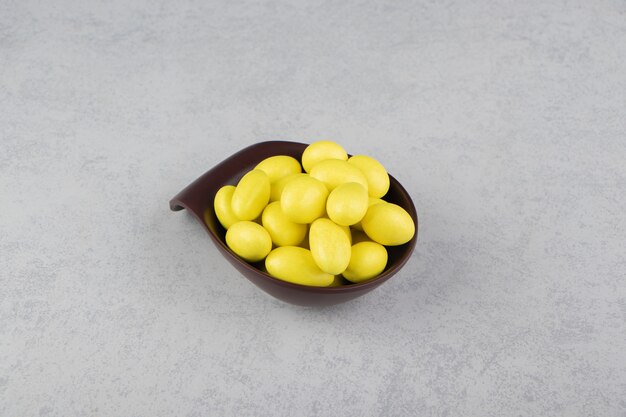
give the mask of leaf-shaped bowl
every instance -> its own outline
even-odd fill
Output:
[[[214,211],[213,202],[216,192],[224,185],[236,185],[242,176],[265,158],[276,155],[289,155],[301,161],[301,155],[308,144],[285,141],[269,141],[252,145],[236,153],[205,173],[185,188],[170,201],[170,210],[177,211],[187,209],[200,223],[226,260],[254,284],[267,293],[285,302],[306,306],[324,306],[345,302],[370,292],[391,278],[403,267],[410,257],[416,245],[418,220],[414,205],[408,193],[396,179],[390,175],[390,188],[384,199],[401,206],[408,212],[415,222],[416,228],[415,236],[406,244],[388,248],[388,262],[384,271],[377,277],[366,282],[335,287],[312,287],[290,283],[274,278],[262,270],[263,263],[251,264],[243,260],[228,248],[225,241],[225,230],[218,221]]]

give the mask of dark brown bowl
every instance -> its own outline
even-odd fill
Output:
[[[415,236],[406,244],[393,247],[387,247],[389,256],[386,268],[378,277],[366,282],[335,287],[312,287],[290,283],[272,277],[261,270],[262,263],[253,265],[244,261],[228,248],[225,242],[225,230],[216,218],[213,205],[214,196],[221,187],[228,184],[236,185],[240,178],[265,158],[276,155],[289,155],[299,160],[307,144],[283,141],[267,141],[250,146],[234,154],[201,176],[175,196],[170,202],[171,211],[186,209],[199,221],[224,257],[250,281],[269,294],[285,302],[306,306],[320,306],[338,304],[358,297],[372,290],[387,281],[403,267],[410,257],[416,245],[418,220],[414,205],[408,193],[397,180],[390,175],[390,188],[384,199],[401,206],[410,214],[416,225]]]

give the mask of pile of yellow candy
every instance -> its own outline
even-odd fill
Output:
[[[302,155],[302,165],[293,157],[282,155],[267,158],[242,177],[237,186],[226,185],[215,194],[214,207],[217,218],[226,230],[226,243],[235,253],[248,262],[258,262],[264,259],[267,272],[275,278],[302,285],[323,287],[342,285],[342,277],[356,284],[376,277],[385,269],[388,258],[386,246],[401,245],[411,240],[415,232],[415,225],[411,217],[403,208],[382,199],[389,189],[389,177],[384,167],[376,159],[363,155],[349,157],[343,147],[331,141],[319,141],[307,146]]]

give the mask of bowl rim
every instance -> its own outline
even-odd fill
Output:
[[[408,192],[396,178],[389,174],[390,181],[396,190],[408,203],[408,208],[404,207],[415,222],[415,233],[410,241],[400,246],[406,245],[406,255],[401,256],[400,260],[390,268],[385,270],[378,276],[363,282],[333,287],[317,287],[288,282],[274,277],[268,273],[259,269],[242,259],[229,248],[226,243],[213,233],[204,220],[203,215],[190,208],[186,198],[198,184],[206,181],[211,178],[214,171],[231,163],[243,154],[251,152],[257,148],[272,147],[278,145],[291,145],[308,146],[309,144],[301,142],[275,140],[256,143],[241,149],[215,165],[191,183],[170,200],[170,210],[175,211],[186,209],[199,222],[209,235],[214,244],[218,247],[223,256],[229,256],[231,263],[235,262],[251,272],[267,279],[277,285],[297,290],[325,294],[338,294],[365,290],[371,287],[376,287],[389,279],[399,271],[408,261],[412,257],[418,236],[418,216],[413,202]],[[209,208],[214,212],[212,203]],[[218,184],[221,187],[228,184]]]

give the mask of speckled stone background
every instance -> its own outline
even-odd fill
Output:
[[[626,3],[622,1],[343,1],[339,2],[247,1],[3,1],[0,5],[0,416],[57,416],[626,416]],[[271,139],[340,141],[349,152],[376,155],[412,194],[421,219],[418,247],[403,271],[379,289],[353,302],[325,309],[307,309],[284,304],[257,290],[224,260],[188,213],[170,213],[167,201],[192,180],[235,151],[256,142]]]

